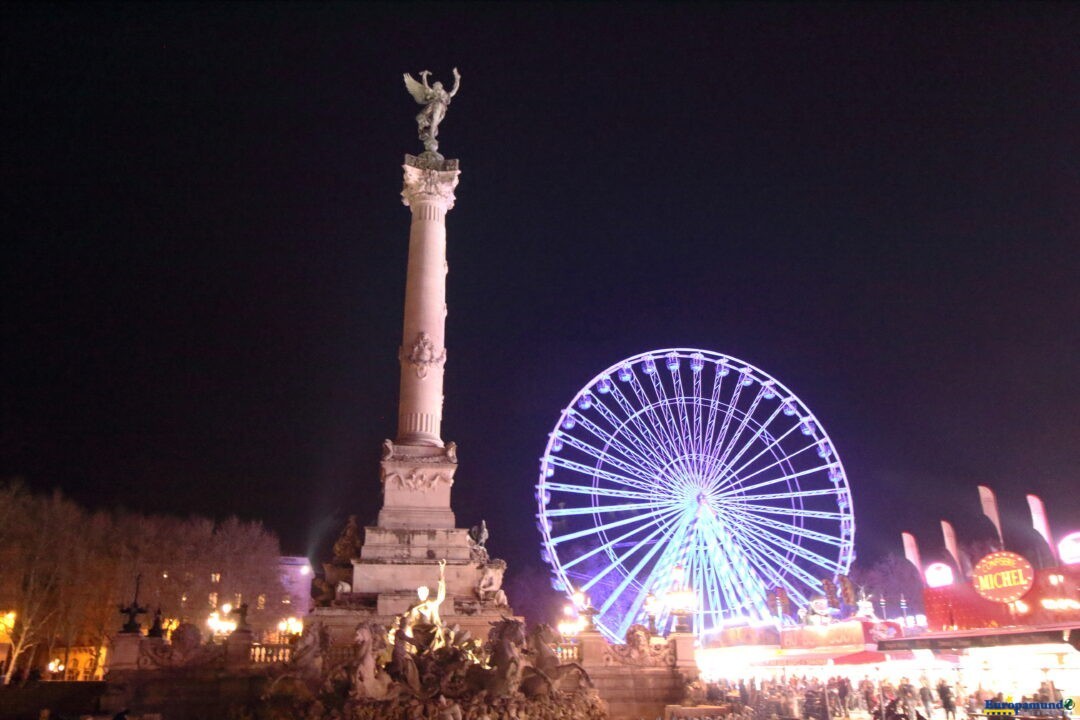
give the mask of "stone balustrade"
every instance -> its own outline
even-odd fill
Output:
[[[270,645],[253,645],[250,649],[250,660],[252,664],[267,664],[288,662],[291,657],[293,646],[286,644],[274,644]]]

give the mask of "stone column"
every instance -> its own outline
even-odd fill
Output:
[[[395,444],[443,447],[441,428],[444,365],[446,359],[445,336],[446,296],[445,292],[447,271],[445,214],[454,206],[454,190],[458,183],[458,161],[425,155],[419,157],[407,155],[404,167],[403,203],[411,209],[412,217],[408,257],[403,335],[399,356],[401,366],[398,433]]]

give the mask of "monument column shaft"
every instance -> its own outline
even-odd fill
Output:
[[[425,335],[430,341],[432,355],[437,359],[441,350],[445,350],[446,282],[446,246],[445,209],[433,202],[422,202],[412,206],[402,345],[404,353],[410,352]],[[406,359],[402,361],[397,442],[405,444],[443,445],[440,433],[443,396],[444,367],[442,363],[433,362],[420,372]],[[416,355],[426,350],[421,347]]]
[[[457,183],[456,163],[451,170],[417,167],[406,161],[403,200],[412,211],[409,247],[402,343],[400,354],[401,368],[397,444],[443,446],[441,435],[444,366],[445,360],[446,277],[447,273],[445,215],[453,205],[453,189]]]

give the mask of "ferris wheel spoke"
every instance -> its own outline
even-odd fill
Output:
[[[599,398],[594,406],[604,419],[611,425],[612,429],[608,437],[612,443],[618,444],[626,456],[636,459],[643,468],[647,467],[655,474],[660,472],[662,465],[656,461],[656,451],[651,449],[647,438],[641,438],[630,418],[621,418]],[[625,438],[625,443],[619,438]]]
[[[691,435],[691,443],[694,449],[694,452],[700,454],[702,450],[702,435],[703,431],[702,418],[702,404],[703,400],[702,389],[702,371],[692,372],[693,413],[691,419],[692,430]]]
[[[837,547],[843,547],[844,543],[842,539],[804,527],[781,521],[771,517],[762,517],[757,515],[747,514],[742,517],[748,522],[756,523],[783,532]]]
[[[759,385],[758,390],[754,397],[748,410],[743,413],[740,421],[735,431],[732,435],[726,442],[715,462],[709,464],[713,467],[722,469],[725,465],[726,460],[742,435],[751,419],[756,411],[765,393],[765,387]]]
[[[591,467],[578,462],[557,456],[551,456],[547,459],[549,464],[579,473],[584,476],[604,479],[617,484],[646,491],[655,490],[654,486],[641,480],[629,478],[610,471],[595,467]]]
[[[626,462],[619,458],[596,447],[576,436],[564,435],[560,439],[566,444],[600,461],[610,465],[630,476],[635,476],[645,487],[651,482],[656,473],[650,473],[635,465]]]
[[[681,435],[677,426],[677,421],[671,407],[672,400],[668,398],[666,390],[660,376],[659,370],[650,374],[651,383],[658,400],[657,404],[660,408],[670,438],[674,441],[677,448],[683,456],[689,454],[685,436]],[[677,369],[672,375],[677,377]],[[679,390],[676,385],[675,391]]]
[[[725,607],[730,610],[734,610],[741,605],[741,600],[738,596],[735,585],[729,571],[729,566],[721,556],[708,563],[709,573],[716,603],[720,607]],[[703,539],[702,552],[705,556],[711,558],[714,553],[719,554],[719,546],[722,541],[714,531],[709,539]]]
[[[760,578],[749,566],[743,547],[734,534],[724,532],[713,513],[705,513],[704,526],[713,541],[713,545],[722,555],[725,562],[715,563],[732,587],[733,593],[746,608],[760,614],[767,607]]]
[[[660,435],[656,433],[655,429],[641,419],[641,410],[637,409],[629,399],[620,389],[617,383],[612,382],[610,394],[629,419],[637,431],[637,435],[644,441],[647,447],[642,450],[645,454],[663,459],[664,464],[674,458],[671,448]],[[635,376],[631,372],[631,379]]]
[[[711,446],[716,424],[717,413],[721,404],[720,399],[723,386],[723,375],[719,374],[720,366],[717,366],[716,372],[714,376],[710,400],[708,417],[703,439],[699,447],[700,454],[708,454],[709,450]]]
[[[727,434],[733,417],[736,411],[743,387],[742,382],[736,382],[734,391],[731,398],[728,402],[721,424],[719,432],[714,436],[708,438],[708,444],[706,450],[705,455],[711,457],[718,453],[726,442]]]
[[[719,494],[722,497],[741,496],[752,490],[801,477],[825,470],[835,465],[834,461],[825,464],[758,482],[752,485],[742,486],[733,486]],[[741,479],[744,481],[778,465],[784,460],[792,458],[802,451],[798,451],[782,459],[761,470],[751,474]]]
[[[596,534],[602,534],[609,530],[645,520],[655,520],[655,513],[643,513],[639,515],[614,521],[593,527],[550,538],[551,545],[556,545],[571,540],[582,538]]]
[[[667,454],[673,464],[681,469],[683,474],[689,474],[689,469],[683,459],[686,453],[680,452],[681,444],[677,438],[673,428],[665,427],[665,422],[661,420],[656,410],[656,405],[664,405],[664,396],[660,395],[656,403],[651,400],[640,381],[636,373],[631,373],[629,382],[642,408],[653,427],[656,436],[660,438],[668,449]],[[654,378],[654,385],[660,387]],[[651,373],[655,377],[657,373]]]
[[[789,593],[793,595],[803,603],[807,602],[807,598],[798,587],[793,584],[782,571],[778,572],[770,566],[770,559],[762,555],[757,546],[749,542],[744,542],[743,546],[751,562],[757,570],[760,577],[765,581],[783,584]],[[775,557],[771,561],[775,566]]]
[[[612,505],[592,505],[583,507],[547,509],[546,514],[550,517],[564,517],[595,514],[597,513],[618,512],[624,512],[633,510],[652,509],[656,509],[656,503],[652,502],[644,503],[628,503]]]
[[[612,431],[606,430],[587,417],[579,413],[575,417],[582,422],[583,427],[599,440],[606,445],[613,445],[630,461],[637,464],[642,470],[638,473],[647,478],[654,476],[662,467],[656,463],[647,452],[643,453],[629,447],[620,440],[620,435],[624,435],[633,443],[635,439],[632,433],[628,431],[625,421],[619,421],[611,412],[603,402],[598,399],[593,402],[593,407],[609,422],[614,423]]]
[[[781,412],[784,406],[780,405],[776,409],[758,428],[751,438],[742,446],[736,454],[729,459],[725,456],[718,464],[720,471],[719,476],[723,477],[725,471],[724,468],[735,464],[747,451],[751,447],[761,438],[768,435],[766,429]],[[729,447],[735,445],[733,440]]]
[[[610,563],[605,568],[599,572],[594,574],[582,587],[582,591],[588,591],[598,582],[608,575],[613,570],[624,567],[631,557],[648,544],[657,536],[669,528],[669,526],[659,525],[644,538],[635,543],[630,549],[622,553]],[[654,541],[651,545],[655,548],[656,544]]]
[[[673,558],[678,555],[682,545],[682,535],[694,517],[691,513],[684,513],[680,520],[665,537],[666,543],[662,544],[663,552],[660,558],[654,565],[647,580],[639,583],[639,588],[619,625],[618,636],[623,637],[639,613],[645,598],[649,593],[649,589],[659,580],[667,579],[670,583],[671,571],[674,566]],[[617,588],[605,601],[600,610],[602,615],[621,595],[661,547],[657,542],[646,556],[642,558],[626,576]],[[675,542],[670,541],[673,537],[679,540]]]
[[[799,498],[838,494],[837,488],[823,488],[814,490],[802,490],[783,493],[759,494],[755,494],[750,497],[756,501],[767,500],[785,500],[791,498]]]
[[[747,517],[754,526],[761,532],[771,537],[773,544],[784,549],[801,558],[816,565],[822,569],[831,572],[842,572],[838,564],[814,551],[792,542],[773,531],[788,532],[790,527],[786,528],[784,523],[774,523],[770,518],[748,515]],[[808,537],[805,530],[801,529],[801,535]]]
[[[691,428],[691,419],[687,409],[688,399],[683,390],[682,382],[680,378],[677,387],[679,391],[677,396],[678,401],[680,428],[680,436],[683,440],[688,453],[692,454],[696,452],[693,440],[693,434]],[[695,394],[693,404],[695,404],[699,396]]]
[[[800,427],[797,423],[779,436],[775,438],[759,451],[756,455],[745,462],[739,467],[733,470],[729,469],[725,471],[724,478],[727,481],[720,484],[721,488],[726,484],[730,484],[739,478],[740,473],[755,462],[765,454],[771,452],[785,439],[792,433]],[[792,457],[794,455],[788,455],[778,461],[782,463],[783,459]],[[777,456],[774,451],[773,456]]]
[[[819,578],[816,578],[799,565],[793,562],[788,564],[784,571],[797,577],[809,587],[816,587],[819,582]],[[771,544],[780,544],[775,536],[768,536],[759,528],[747,526],[743,526],[742,529],[747,535],[755,537],[767,547]]]
[[[708,548],[703,542],[698,549],[701,569],[701,576],[704,587],[704,594],[710,598],[710,605],[709,612],[721,618],[725,607],[731,607],[725,604],[723,589],[720,584],[717,569],[710,562]],[[705,631],[705,608],[702,606],[700,618],[701,631]]]
[[[833,520],[839,520],[846,516],[844,513],[825,511],[808,510],[799,508],[791,508],[777,507],[747,503],[744,503],[740,506],[751,512],[818,519]],[[758,499],[756,495],[751,497]]]
[[[626,541],[631,537],[653,526],[662,527],[664,521],[668,520],[671,516],[681,512],[681,508],[673,508],[660,513],[654,517],[650,516],[638,516],[645,522],[639,527],[635,528],[584,553],[562,564],[562,568],[566,570],[601,552],[614,548],[620,543]]]
[[[655,498],[655,494],[611,488],[605,488],[601,489],[588,485],[575,485],[566,483],[550,482],[546,482],[543,487],[547,490],[554,492],[590,495],[601,493],[606,496],[630,499],[647,500],[651,500]]]

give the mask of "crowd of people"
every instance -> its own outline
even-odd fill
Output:
[[[830,720],[834,718],[870,717],[879,720],[957,720],[958,711],[963,719],[983,715],[987,701],[1006,701],[1005,695],[981,687],[969,692],[942,679],[934,683],[925,676],[916,680],[904,677],[897,682],[884,680],[879,683],[867,676],[853,683],[848,677],[838,676],[823,680],[801,676],[790,676],[779,680],[755,679],[693,684],[690,689],[690,699],[694,704],[727,705],[732,709],[727,715],[732,720],[786,718],[798,718],[802,720]],[[1062,699],[1061,693],[1049,682],[1043,682],[1037,691],[1019,698],[1011,698],[1017,702],[1052,703]],[[1061,711],[1044,709],[1021,712],[1017,715],[1051,716],[1060,715]]]

